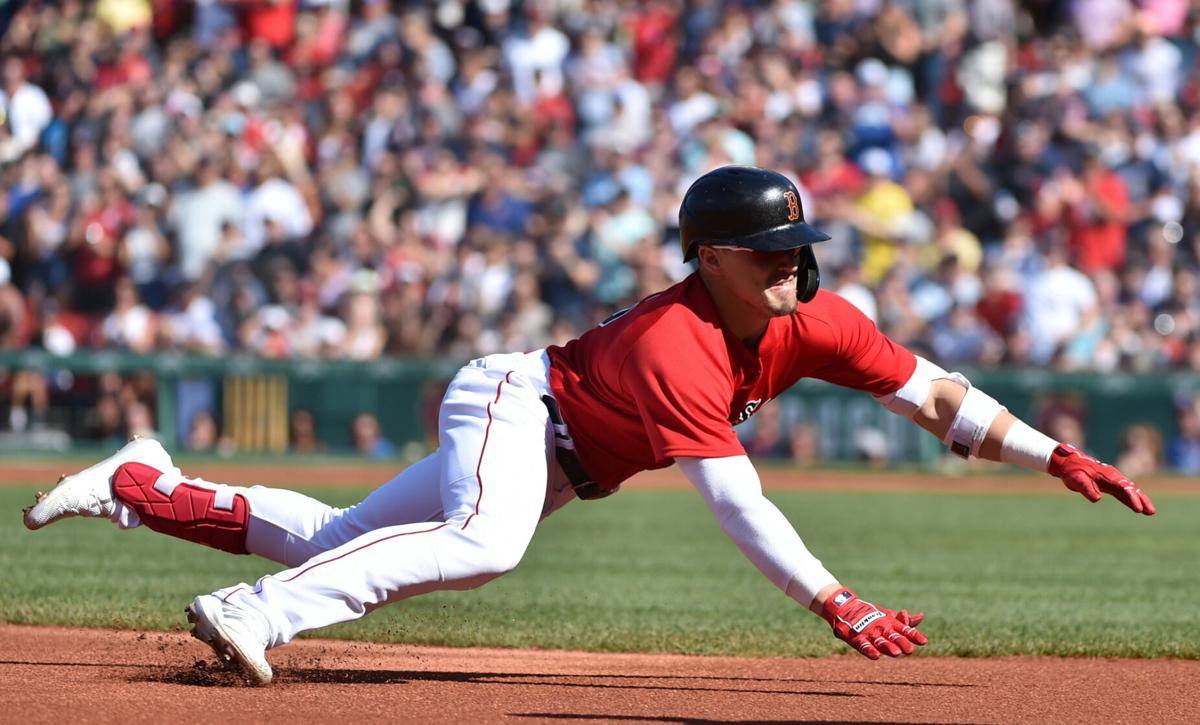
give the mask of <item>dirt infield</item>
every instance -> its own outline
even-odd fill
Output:
[[[1200,662],[1035,658],[968,659],[921,657],[873,663],[855,656],[814,659],[763,659],[417,647],[304,639],[271,653],[278,680],[265,689],[246,688],[233,674],[218,669],[208,649],[185,634],[0,626],[0,722],[308,722],[655,722],[659,723],[834,722],[970,723],[1065,722],[1141,723],[1193,722],[1200,703]]]
[[[965,476],[934,473],[856,470],[852,471],[804,470],[760,466],[759,473],[765,488],[776,490],[817,490],[904,491],[961,493],[986,493],[1009,492],[1061,494],[1061,488],[1043,476],[1018,474],[974,473]],[[352,461],[316,464],[298,464],[284,460],[277,463],[241,463],[230,461],[182,462],[181,467],[185,475],[220,483],[240,485],[265,484],[307,488],[374,487],[387,481],[401,469],[398,465]],[[78,460],[67,463],[42,459],[4,461],[0,468],[0,485],[28,485],[39,481],[51,488],[61,473],[72,473],[88,465]],[[689,488],[690,484],[676,466],[665,469],[640,473],[623,485],[628,490],[651,488]],[[1157,476],[1138,481],[1149,493],[1200,494],[1200,481],[1178,477]]]

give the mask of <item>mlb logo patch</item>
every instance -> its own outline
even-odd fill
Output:
[[[835,597],[834,602],[835,606],[840,606],[844,604],[852,598],[853,594],[849,590],[844,590]]]

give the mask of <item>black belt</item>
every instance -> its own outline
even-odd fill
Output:
[[[541,398],[547,409],[554,428],[555,449],[556,459],[578,497],[583,500],[592,500],[607,497],[618,489],[604,489],[587,473],[577,455],[574,444],[556,401],[552,396],[545,395]]]

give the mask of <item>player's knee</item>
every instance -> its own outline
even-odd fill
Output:
[[[463,581],[467,588],[474,588],[514,570],[522,559],[529,539],[512,532],[486,531],[481,528],[473,532],[468,530],[456,530],[459,546],[444,548],[439,553],[439,559],[444,572],[458,571],[458,576],[446,577]]]
[[[494,578],[501,576],[513,570],[519,565],[524,553],[524,546],[519,549],[510,546],[506,548],[500,548],[491,552],[487,558],[483,573]]]

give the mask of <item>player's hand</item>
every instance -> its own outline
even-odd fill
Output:
[[[1148,496],[1114,466],[1100,462],[1068,444],[1060,443],[1051,455],[1048,472],[1062,480],[1068,489],[1081,493],[1084,497],[1093,502],[1099,501],[1105,493],[1115,498],[1135,512],[1149,516],[1156,512],[1156,508]]]
[[[843,587],[831,594],[823,603],[821,614],[830,624],[837,637],[871,660],[877,660],[884,654],[894,658],[914,653],[915,645],[925,645],[929,639],[915,628],[923,618],[923,612],[910,615],[905,609],[897,612],[860,600],[853,591]]]

